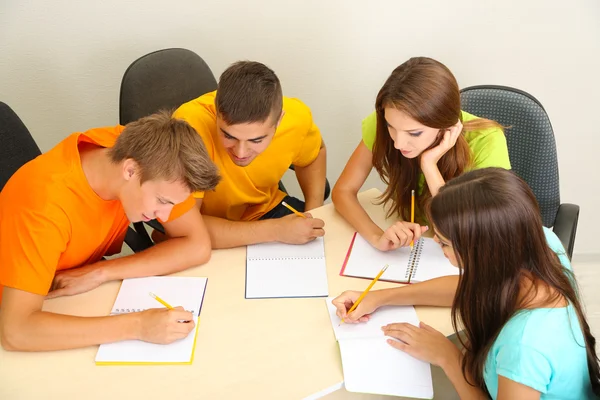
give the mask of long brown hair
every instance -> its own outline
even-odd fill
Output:
[[[409,217],[410,191],[417,188],[420,171],[420,156],[412,159],[406,158],[396,149],[390,136],[384,114],[385,108],[394,108],[405,113],[420,124],[440,130],[440,135],[430,148],[439,144],[444,131],[462,120],[459,86],[455,78],[448,68],[438,61],[424,57],[416,57],[410,59],[395,69],[380,90],[376,100],[377,129],[375,142],[373,148],[373,165],[387,186],[380,200],[388,206],[388,216],[394,214],[402,216],[406,221]],[[464,137],[464,132],[495,127],[502,128],[497,122],[485,119],[474,119],[463,124],[463,130],[456,143],[438,162],[439,171],[446,182],[469,169],[472,159],[471,151]],[[418,209],[423,210],[431,195],[426,184],[417,200]]]
[[[508,320],[519,310],[528,308],[538,293],[538,289],[549,288],[549,294],[547,301],[553,303],[565,298],[574,308],[584,335],[590,381],[594,393],[600,394],[600,372],[595,347],[596,341],[586,320],[578,294],[576,279],[572,272],[562,265],[557,255],[547,244],[538,205],[533,193],[527,184],[512,172],[499,168],[487,168],[469,172],[446,183],[432,200],[428,214],[431,221],[439,234],[449,240],[462,270],[452,307],[453,328],[458,331],[459,321],[464,328],[465,338],[461,340],[466,350],[462,363],[463,374],[471,384],[486,390],[483,373],[486,358],[493,343]],[[524,283],[532,283],[532,290],[524,297],[519,295]]]

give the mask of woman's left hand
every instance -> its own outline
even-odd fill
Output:
[[[421,167],[428,166],[435,166],[444,154],[445,154],[456,144],[457,140],[463,129],[463,123],[459,120],[456,124],[444,131],[443,138],[437,146],[431,149],[424,151],[421,157]]]
[[[388,343],[393,347],[405,352],[413,357],[432,364],[439,366],[445,363],[453,357],[459,356],[459,350],[452,342],[441,333],[433,328],[421,322],[419,327],[406,323],[396,323],[387,325],[382,328],[386,336],[389,336],[400,340],[401,342],[392,339],[388,339]]]

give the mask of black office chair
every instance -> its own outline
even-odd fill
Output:
[[[0,102],[0,143],[3,143],[0,147],[0,192],[10,178],[21,166],[39,156],[41,152],[26,126],[18,116],[7,104]],[[135,252],[140,251],[144,249],[143,243],[138,237],[134,231],[129,228],[126,236],[125,243]]]
[[[572,257],[576,234],[580,206],[560,202],[558,161],[554,133],[548,116],[540,102],[530,94],[520,90],[503,86],[484,85],[464,88],[461,92],[462,109],[477,116],[494,120],[510,128],[505,131],[512,170],[528,183],[535,195],[540,206],[543,222],[546,227],[553,227],[553,231],[561,240],[566,250],[568,257]]]
[[[129,66],[124,75],[121,84],[119,108],[120,124],[124,125],[162,109],[175,109],[184,103],[217,89],[217,82],[210,68],[202,58],[190,50],[179,48],[172,48],[155,51],[137,59]],[[153,243],[146,230],[143,223],[134,223],[135,232],[142,237],[146,247],[150,247]],[[152,228],[164,233],[164,229],[158,221],[154,220],[147,223]],[[326,182],[325,200],[330,195],[329,182]],[[279,186],[281,190],[285,191],[285,187],[280,181]]]

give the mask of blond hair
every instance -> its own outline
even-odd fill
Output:
[[[220,180],[217,168],[210,158],[202,140],[197,132],[185,121],[173,118],[168,111],[161,111],[128,124],[109,151],[109,155],[112,162],[118,163],[126,159],[132,159],[139,165],[140,182],[160,179],[171,182],[182,181],[192,192],[205,191],[214,189]]]

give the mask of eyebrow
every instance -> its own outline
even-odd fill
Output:
[[[261,140],[267,137],[268,136],[266,133],[265,135],[258,137],[250,139],[247,140],[249,141],[256,141]],[[220,128],[221,131],[226,135],[234,139],[239,141],[240,140],[226,131],[224,129]]]

